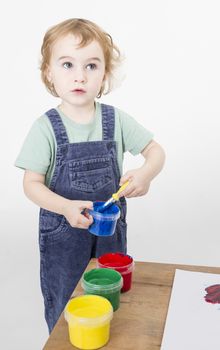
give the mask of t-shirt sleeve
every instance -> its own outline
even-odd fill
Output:
[[[37,173],[45,175],[47,171],[50,164],[51,158],[51,148],[50,141],[48,135],[49,130],[46,125],[45,120],[41,117],[35,121],[25,139],[23,145],[17,158],[15,162],[15,166],[24,169],[30,170]]]
[[[132,155],[136,155],[142,152],[145,147],[153,140],[153,133],[140,124],[132,117],[126,113],[120,110],[119,109],[120,120],[122,133],[123,143],[123,152],[129,151]]]

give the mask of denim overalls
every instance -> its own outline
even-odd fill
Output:
[[[109,237],[98,237],[91,234],[86,229],[72,228],[64,216],[40,208],[40,229],[39,238],[41,263],[40,267],[41,285],[45,307],[45,316],[50,333],[53,328],[89,262],[91,258],[98,257],[104,253],[120,251],[126,253],[126,202],[124,196],[119,202],[121,213],[114,235]],[[74,143],[69,143],[66,131],[60,116],[54,108],[46,113],[52,125],[56,139],[57,147],[56,165],[50,186],[50,190],[66,198],[74,200],[104,201],[110,198],[113,193],[117,191],[119,185],[120,175],[117,161],[116,144],[114,140],[114,128],[115,122],[114,107],[102,104],[102,141],[97,141]]]

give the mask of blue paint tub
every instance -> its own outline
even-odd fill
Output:
[[[106,202],[99,201],[101,202],[94,202],[93,205],[93,210],[88,209],[89,214],[92,215],[93,219],[93,223],[88,228],[89,232],[97,236],[110,236],[114,234],[116,226],[117,221],[120,216],[120,210],[118,206],[114,204],[113,204],[103,212],[101,213],[96,210]]]

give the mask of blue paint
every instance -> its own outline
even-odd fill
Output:
[[[103,205],[98,207],[97,210],[97,211],[101,213],[105,211],[111,206],[112,206],[115,201],[112,197],[111,200],[110,200],[106,202],[105,201]]]
[[[93,210],[88,210],[89,214],[92,215],[93,219],[93,224],[89,226],[89,232],[97,236],[110,236],[114,234],[117,221],[120,216],[120,210],[118,206],[114,204],[112,205],[108,208],[102,213],[98,212],[98,208],[102,206],[104,202],[99,201],[101,202],[94,202],[93,205]]]

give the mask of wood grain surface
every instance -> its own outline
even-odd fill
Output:
[[[145,262],[135,262],[135,268],[133,274],[133,278],[132,287],[130,291],[121,294],[120,308],[114,314],[112,322],[111,320],[110,340],[102,349],[115,350],[158,350],[160,349],[166,317],[173,281],[175,270],[176,268],[185,270],[207,272],[220,274],[220,268],[214,267],[169,264]],[[43,348],[45,350],[69,350],[78,349],[69,342],[68,329],[67,324],[62,313],[48,340]],[[83,291],[80,284],[81,280],[73,293],[72,297],[82,295]],[[86,271],[96,267],[96,262],[94,258],[89,264]]]

